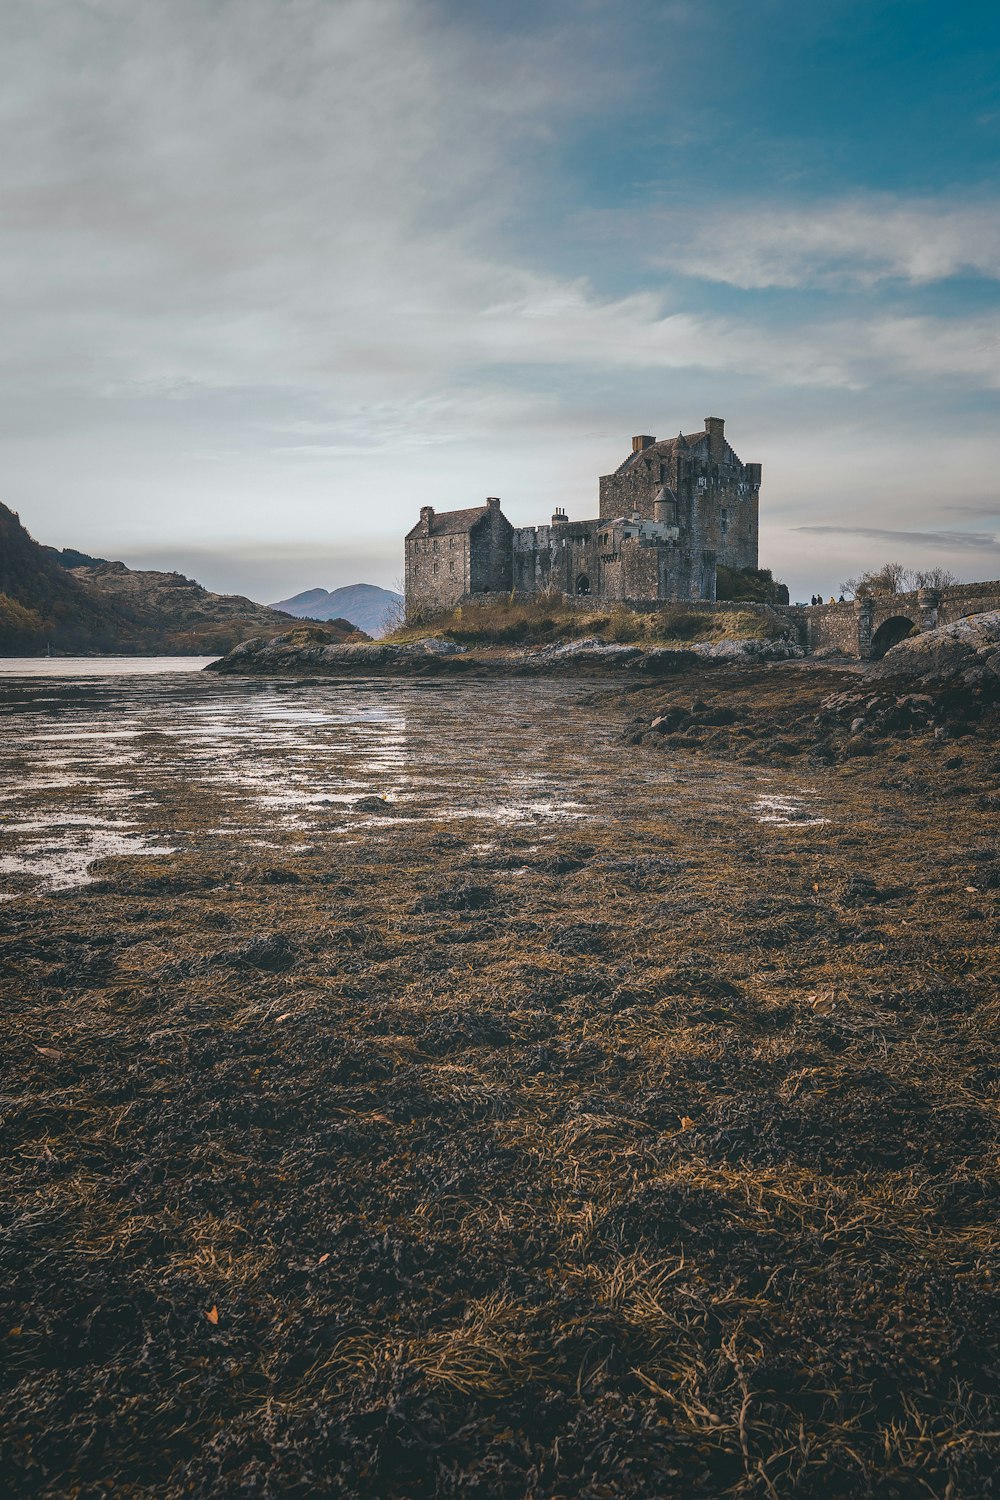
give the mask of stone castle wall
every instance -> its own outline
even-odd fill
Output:
[[[685,544],[694,559],[713,552],[718,563],[737,569],[758,567],[759,496],[761,465],[742,463],[724,439],[722,419],[708,417],[706,434],[660,442],[636,437],[632,457],[614,473],[599,480],[600,518],[637,514],[646,519],[657,519],[657,500],[670,509],[666,518],[678,525]]]
[[[633,454],[615,473],[599,479],[600,518],[572,522],[559,513],[550,525],[512,528],[494,498],[484,507],[435,515],[430,507],[422,508],[421,520],[406,538],[406,594],[408,615],[415,617],[447,610],[468,596],[492,592],[540,593],[548,590],[606,600],[694,601],[715,598],[717,565],[739,568],[757,566],[757,526],[760,465],[742,464],[725,439],[722,418],[707,418],[705,432],[674,440],[633,439]]]
[[[524,594],[537,593],[553,589],[575,595],[579,579],[587,579],[589,592],[600,593],[601,560],[597,529],[590,523],[561,522],[553,525],[515,528],[513,535],[513,587]]]
[[[496,502],[487,502],[482,515],[465,529],[436,533],[434,512],[426,506],[422,512],[421,523],[405,540],[405,591],[407,615],[413,618],[450,610],[469,594],[509,590],[513,586],[512,527]]]
[[[511,590],[513,586],[513,568],[512,541],[514,529],[502,514],[498,502],[488,504],[487,516],[470,532],[471,546],[470,579],[472,592]]]
[[[548,526],[515,528],[513,536],[513,587],[520,593],[535,593],[553,589],[566,594],[582,593],[610,601],[646,599],[656,602],[714,599],[716,560],[710,552],[692,555],[691,549],[681,543],[675,528],[664,526],[656,536],[632,536],[599,522],[562,522]]]
[[[417,611],[427,614],[450,609],[471,590],[471,560],[468,533],[427,539],[407,539],[405,563],[405,594],[408,612]]]

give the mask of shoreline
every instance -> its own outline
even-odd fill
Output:
[[[435,638],[409,643],[381,642],[335,645],[313,640],[303,641],[298,633],[275,640],[254,639],[237,647],[205,669],[222,675],[351,676],[402,675],[488,676],[645,675],[660,677],[739,662],[749,665],[803,660],[802,650],[781,641],[739,641],[658,646],[602,643],[588,640],[528,647],[514,646],[470,647]]]

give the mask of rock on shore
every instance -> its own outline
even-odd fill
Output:
[[[410,642],[365,641],[342,644],[330,638],[320,627],[311,627],[269,639],[259,638],[243,642],[208,669],[226,674],[404,674],[434,672],[488,672],[536,675],[589,670],[643,672],[664,676],[718,660],[731,663],[775,661],[803,655],[802,649],[785,641],[736,640],[679,647],[608,643],[594,638],[529,647],[472,648],[433,636]]]
[[[691,649],[698,655],[704,658],[735,662],[742,661],[767,662],[802,658],[806,654],[801,646],[786,640],[733,639],[716,642],[696,642]]]
[[[817,720],[821,730],[833,736],[833,750],[841,755],[866,754],[880,738],[898,738],[932,732],[938,738],[948,739],[973,733],[978,725],[991,723],[1000,699],[1000,611],[990,611],[906,639],[888,651],[883,659],[870,667],[859,686],[826,699]]]
[[[363,673],[398,670],[465,655],[467,648],[445,641],[430,638],[412,643],[386,643],[363,640],[342,644],[319,628],[296,630],[272,639],[258,638],[242,643],[210,666],[207,670],[236,674],[338,674],[344,672]]]
[[[869,669],[869,676],[880,678],[933,678],[937,681],[965,681],[969,685],[981,685],[990,675],[1000,680],[1000,611],[987,611],[906,639],[890,649],[883,658]]]

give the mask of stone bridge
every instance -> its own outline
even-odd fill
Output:
[[[814,606],[792,606],[780,612],[796,620],[801,642],[808,654],[837,651],[863,660],[878,659],[892,646],[916,631],[925,631],[984,611],[1000,609],[1000,581],[947,586],[939,589],[925,588],[895,595],[879,594],[848,602]]]

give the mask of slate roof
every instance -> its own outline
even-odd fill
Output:
[[[428,535],[439,536],[465,533],[471,530],[488,512],[488,507],[484,505],[447,512],[435,513],[431,519]],[[407,535],[407,539],[422,536],[422,522],[418,522]]]

